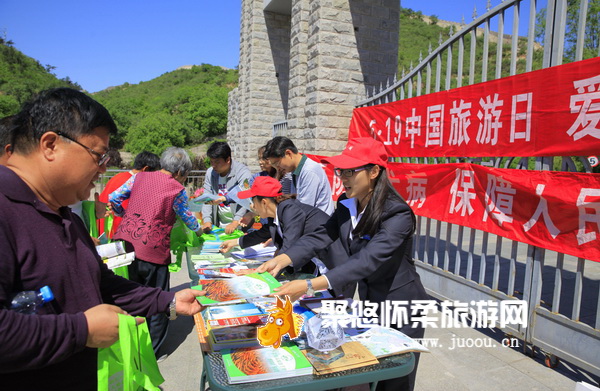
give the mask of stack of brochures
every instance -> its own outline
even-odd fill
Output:
[[[245,248],[246,249],[231,252],[232,256],[239,259],[245,258],[246,259],[253,259],[265,261],[274,257],[274,254],[277,248],[274,246],[266,246],[266,247],[262,244],[258,244],[253,246]]]
[[[256,306],[250,303],[241,303],[232,305],[208,307],[202,314],[207,335],[207,339],[212,351],[232,348],[258,346],[257,333],[257,328],[264,325],[268,316],[265,312]]]
[[[201,268],[197,269],[198,274],[200,279],[214,279],[231,278],[244,275],[251,273],[255,271],[255,269],[249,269],[245,266],[237,266],[225,268]]]
[[[262,380],[277,379],[306,375],[311,374],[313,370],[312,365],[302,353],[298,347],[292,344],[283,344],[280,348],[263,347],[249,348],[241,348],[222,351],[222,355],[224,364],[230,384],[235,384],[244,383]]]
[[[192,263],[195,265],[195,269],[199,269],[206,268],[204,269],[215,268],[231,267],[235,266],[235,260],[232,258],[226,257],[221,254],[217,253],[208,254],[204,253],[199,254],[190,255]]]
[[[223,242],[217,241],[205,241],[202,245],[202,254],[220,254],[220,247],[222,243]]]

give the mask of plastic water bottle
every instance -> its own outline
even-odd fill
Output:
[[[39,307],[43,306],[46,303],[54,299],[53,293],[49,286],[44,286],[38,291],[23,291],[14,296],[12,300],[10,309],[22,314],[35,314]]]

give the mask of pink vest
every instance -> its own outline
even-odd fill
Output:
[[[130,195],[128,207],[113,239],[124,240],[132,244],[135,250],[135,257],[148,262],[165,265],[170,263],[170,233],[176,219],[176,214],[173,208],[174,200],[184,187],[173,178],[159,171],[154,172],[141,172],[137,174]]]

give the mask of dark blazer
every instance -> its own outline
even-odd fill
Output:
[[[413,225],[412,214],[409,206],[401,200],[387,200],[380,228],[373,237],[354,237],[350,241],[350,232],[352,228],[351,218],[349,209],[339,202],[347,198],[344,193],[339,199],[336,210],[324,226],[304,236],[291,248],[284,252],[290,257],[295,267],[297,261],[305,258],[316,250],[325,248],[334,242],[338,245],[330,247],[330,253],[324,262],[330,270],[325,274],[331,286],[336,293],[346,290],[348,285],[358,282],[360,299],[375,302],[381,302],[385,300],[427,300],[428,296],[423,287],[411,256]],[[332,259],[336,260],[335,264],[328,264]]]
[[[324,224],[329,219],[329,215],[317,208],[309,205],[304,204],[295,199],[289,199],[280,203],[277,207],[277,211],[278,223],[283,234],[283,238],[277,231],[277,227],[274,223],[274,218],[268,218],[268,223],[263,225],[261,229],[250,233],[240,238],[239,243],[240,247],[244,248],[264,242],[270,238],[273,239],[274,244],[280,252],[285,252],[301,237],[316,230]],[[303,265],[316,255],[312,253],[305,257],[299,257],[298,262]]]

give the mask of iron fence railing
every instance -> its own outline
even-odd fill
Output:
[[[544,350],[548,366],[555,365],[560,357],[596,375],[600,375],[600,264],[507,239],[493,234],[424,217],[418,217],[414,248],[414,256],[427,291],[437,298],[469,302],[473,300],[498,300],[520,298],[528,303],[528,327],[506,327],[503,331],[522,339],[531,354],[537,346]],[[381,104],[481,82],[583,59],[585,46],[594,57],[599,55],[598,48],[590,51],[588,43],[591,38],[589,34],[590,17],[597,21],[599,15],[589,15],[589,0],[570,2],[558,0],[538,1],[506,0],[492,8],[488,0],[487,12],[455,33],[450,26],[449,37],[415,66],[397,80],[368,92],[368,98],[358,102],[357,107]],[[430,164],[464,161],[497,167],[510,167],[527,170],[550,170],[591,172],[591,166],[584,157],[429,158],[393,158],[393,161]],[[536,26],[539,34],[541,25],[545,26],[542,42],[536,42]],[[576,31],[576,38],[567,38],[567,30]],[[576,14],[577,22],[567,21],[567,15]],[[565,59],[565,49],[575,53],[572,58]],[[518,36],[525,25],[525,36]],[[533,61],[541,56],[541,61]]]

